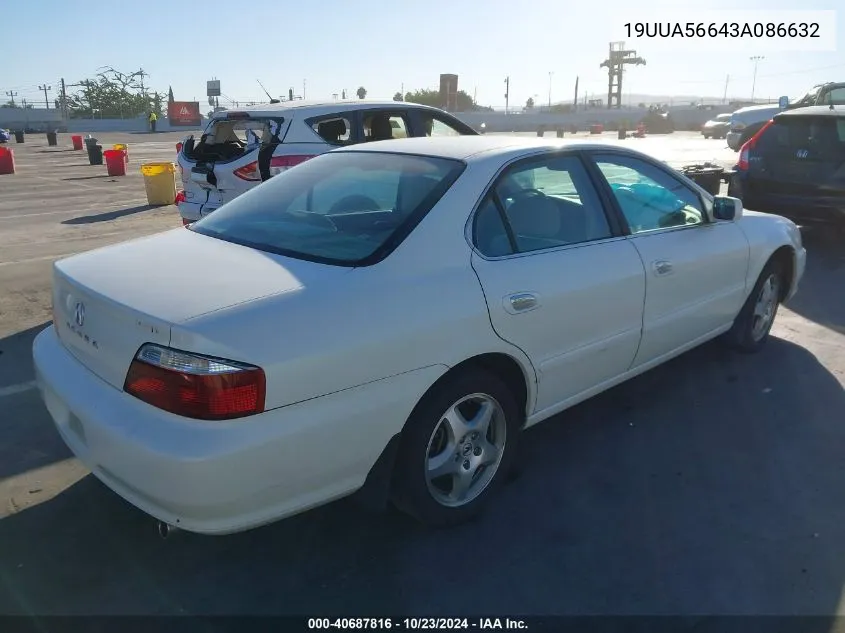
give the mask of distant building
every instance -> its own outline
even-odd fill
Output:
[[[458,80],[458,75],[454,74],[440,74],[440,104],[443,109],[450,111],[457,111],[457,106]]]

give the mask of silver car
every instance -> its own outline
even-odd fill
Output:
[[[200,138],[187,137],[177,159],[183,190],[178,206],[184,225],[193,222],[273,176],[308,159],[336,148],[364,142],[423,136],[475,135],[474,130],[453,116],[436,108],[404,102],[359,100],[316,102],[297,100],[214,113]]]

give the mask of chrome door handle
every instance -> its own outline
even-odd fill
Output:
[[[508,311],[512,313],[523,312],[536,308],[538,305],[538,299],[535,294],[527,293],[519,293],[508,296],[505,306],[510,308]]]
[[[672,263],[666,260],[659,260],[652,263],[654,271],[656,275],[667,275],[673,272],[673,267]]]

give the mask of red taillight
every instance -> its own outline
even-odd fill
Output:
[[[205,357],[150,344],[142,347],[131,364],[124,385],[126,392],[155,407],[184,417],[207,420],[227,420],[264,412],[266,385],[264,372],[260,368],[233,362]]]
[[[271,158],[270,167],[271,175],[275,175],[287,169],[306,161],[315,155],[284,155],[282,156],[276,156]],[[234,175],[244,180],[251,181],[260,181],[261,177],[257,161],[254,161],[234,171]]]
[[[737,167],[740,171],[745,171],[749,169],[750,165],[750,152],[755,146],[761,135],[773,124],[773,120],[769,120],[744,144],[740,147],[739,157]]]
[[[176,192],[175,200],[175,204],[177,205],[185,202],[186,198],[184,190],[180,190]]]
[[[190,220],[183,218],[182,219],[183,226],[187,226],[192,223]]]

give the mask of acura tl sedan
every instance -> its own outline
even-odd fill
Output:
[[[54,264],[53,322],[34,342],[34,358],[41,394],[63,440],[105,485],[164,525],[207,534],[231,533],[259,526],[356,492],[387,501],[429,525],[456,524],[480,512],[506,479],[522,430],[719,335],[741,352],[755,352],[764,346],[779,305],[794,295],[806,263],[798,227],[782,217],[744,211],[738,199],[712,196],[664,164],[638,152],[597,144],[508,137],[469,136],[385,141],[339,149],[300,164],[239,197],[191,226],[70,257]],[[205,262],[203,275],[177,275],[199,261]]]

